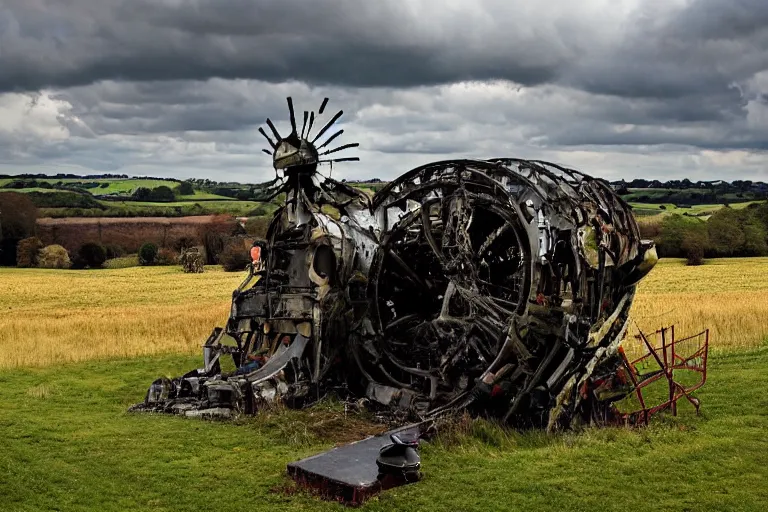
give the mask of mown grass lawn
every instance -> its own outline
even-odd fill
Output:
[[[177,375],[200,364],[200,356],[97,361],[28,370],[13,369],[0,372],[0,509],[10,511],[73,510],[253,511],[266,510],[344,510],[340,505],[318,500],[303,492],[284,493],[291,484],[285,473],[286,463],[333,446],[333,442],[364,435],[367,423],[330,405],[302,412],[280,412],[237,423],[225,423],[160,416],[127,414],[125,409],[141,399],[150,382],[159,375]],[[423,479],[420,483],[388,491],[364,505],[363,510],[615,510],[619,511],[700,510],[768,510],[768,347],[757,350],[718,355],[710,360],[710,379],[698,395],[702,401],[702,415],[698,417],[685,405],[677,419],[663,420],[646,429],[606,428],[548,436],[540,433],[519,434],[507,432],[481,421],[473,422],[461,434],[442,437],[422,448]]]

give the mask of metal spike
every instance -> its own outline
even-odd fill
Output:
[[[272,148],[276,148],[277,144],[268,136],[262,127],[259,127],[258,131],[264,136]]]
[[[307,126],[308,117],[309,115],[308,111],[304,111],[303,114],[303,121],[302,130],[300,138],[302,138],[303,139],[305,134],[305,130]]]
[[[297,133],[295,116],[293,102],[291,97],[287,97],[287,101],[289,109],[290,119],[291,124],[292,128],[292,133]]]
[[[282,140],[282,138],[276,128],[272,122],[268,117],[266,121],[267,124],[270,128],[273,134],[277,140],[278,141]]]
[[[323,114],[325,108],[329,100],[329,98],[325,97],[319,109],[318,114]]]
[[[336,138],[344,132],[343,128],[330,137],[321,145],[317,147],[317,150],[319,150],[326,146],[330,143]]]
[[[271,156],[274,154],[266,149],[262,149],[262,153],[263,152]]]
[[[335,162],[354,161],[360,161],[360,158],[358,157],[343,157],[345,158],[341,158],[329,160],[329,162]]]
[[[320,131],[314,138],[311,142],[314,143],[340,118],[343,113],[343,110],[341,110],[333,116]]]
[[[349,143],[351,144],[346,144],[330,150],[321,153],[321,155],[326,155],[337,152],[342,150],[359,146],[359,143]]]
[[[308,139],[310,135],[314,122],[315,118],[315,114],[314,111],[310,113],[310,119],[308,128],[306,134],[306,138]]]

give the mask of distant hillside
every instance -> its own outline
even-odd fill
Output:
[[[274,210],[274,205],[261,202],[261,187],[257,184],[228,184],[224,186],[208,180],[181,180],[158,177],[130,177],[123,175],[80,176],[69,174],[60,174],[55,176],[36,175],[0,176],[0,191],[13,191],[27,194],[39,209],[42,216],[53,217],[175,217],[224,213],[239,216],[267,215]]]
[[[25,174],[13,176],[0,175],[0,192],[11,191],[27,194],[38,208],[42,217],[174,217],[217,214],[222,213],[237,216],[255,216],[270,215],[279,203],[280,197],[268,202],[266,183],[219,182],[207,179],[192,179],[182,180],[159,177],[133,177],[111,174],[80,176],[72,174],[58,174],[54,176]],[[372,195],[385,184],[379,179],[348,183]]]
[[[57,217],[123,217],[164,216],[173,217],[225,213],[238,216],[257,216],[271,214],[281,198],[266,203],[268,183],[221,182],[207,179],[192,179],[182,180],[160,177],[131,177],[120,174],[108,174],[81,176],[70,174],[58,174],[54,176],[25,174],[13,176],[0,175],[0,191],[11,190],[28,194],[44,216]],[[707,216],[726,204],[747,206],[749,203],[768,199],[768,183],[745,180],[726,181],[656,180],[635,179],[630,181],[612,181],[611,185],[634,209],[639,216],[680,211],[692,216]],[[385,181],[375,178],[366,180],[342,180],[372,195],[386,185]]]
[[[629,202],[651,204],[673,204],[679,206],[705,205],[738,203],[768,199],[768,184],[761,182],[754,182],[746,180],[737,180],[730,183],[722,180],[714,181],[707,181],[673,180],[665,182],[637,179],[629,182],[623,180],[610,183],[613,187],[623,198]]]

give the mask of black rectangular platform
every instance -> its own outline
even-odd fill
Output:
[[[337,500],[352,505],[359,505],[371,496],[383,490],[405,483],[392,479],[379,480],[376,460],[381,448],[391,443],[390,434],[406,432],[417,436],[421,433],[419,424],[405,426],[349,444],[288,464],[287,469],[289,475],[301,485],[320,491],[324,497]]]

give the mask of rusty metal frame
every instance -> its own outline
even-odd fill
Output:
[[[701,388],[707,381],[707,368],[710,334],[709,329],[680,339],[675,339],[675,326],[671,325],[652,332],[650,336],[661,337],[661,346],[654,346],[642,331],[633,338],[644,343],[646,353],[630,361],[624,351],[620,351],[624,367],[633,385],[633,392],[636,396],[641,407],[636,410],[618,414],[619,422],[631,424],[648,424],[651,417],[662,411],[670,410],[673,416],[677,416],[677,402],[684,397],[694,406],[697,416],[700,412],[700,400],[691,394]],[[652,406],[647,405],[643,389],[662,379],[666,379],[669,391],[668,399],[659,404]],[[695,384],[686,386],[675,380],[675,370],[684,370],[698,373],[702,376]],[[687,356],[678,353],[678,347],[682,344],[703,337],[703,341],[697,349]],[[660,368],[647,377],[643,379],[637,366],[648,360],[654,360]]]

